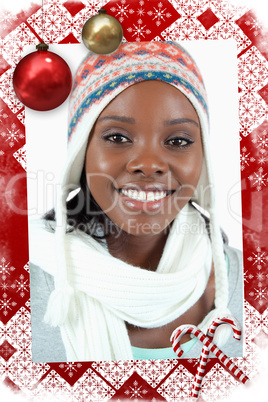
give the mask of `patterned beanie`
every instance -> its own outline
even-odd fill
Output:
[[[58,272],[55,278],[55,289],[62,289],[62,294],[68,294],[67,288],[72,292],[67,280],[64,244],[64,238],[67,224],[66,213],[66,200],[70,191],[80,186],[80,178],[84,164],[89,135],[98,117],[105,107],[119,94],[126,88],[139,82],[150,80],[158,80],[163,81],[175,87],[185,95],[194,107],[198,115],[201,127],[204,160],[200,179],[192,200],[209,214],[213,262],[214,262],[216,288],[215,307],[226,311],[228,300],[228,280],[221,233],[217,218],[215,198],[214,181],[212,171],[208,138],[209,128],[209,121],[205,87],[198,68],[190,55],[179,44],[171,42],[132,42],[121,44],[117,51],[109,55],[98,55],[90,53],[81,64],[76,73],[70,101],[69,126],[68,136],[69,140],[68,155],[61,182],[61,188],[57,197],[56,215],[57,223],[56,231],[59,260]]]
[[[81,173],[84,163],[89,134],[96,120],[105,107],[120,93],[128,87],[136,83],[149,80],[160,80],[175,86],[189,99],[197,112],[200,122],[203,135],[203,145],[207,141],[208,125],[208,113],[205,87],[199,71],[195,63],[188,53],[177,44],[169,42],[141,42],[137,43],[123,43],[117,51],[107,56],[100,56],[90,53],[80,66],[76,74],[70,101],[69,126],[68,135],[69,143],[68,164],[62,184],[68,185],[79,186]],[[210,201],[209,181],[204,167],[202,174],[202,187],[194,198],[198,198],[198,204],[207,211]]]

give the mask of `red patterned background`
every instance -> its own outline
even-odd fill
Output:
[[[31,3],[19,12],[1,11],[0,100],[0,209],[1,213],[0,258],[0,373],[3,389],[9,389],[23,400],[55,400],[62,396],[65,401],[124,401],[169,401],[190,400],[190,391],[197,364],[195,359],[140,361],[102,362],[54,364],[36,364],[31,362],[31,345],[27,226],[27,215],[17,215],[11,205],[26,209],[26,161],[24,107],[15,96],[12,86],[12,77],[14,69],[21,57],[25,45],[36,45],[40,39],[42,28],[42,9],[41,4]],[[244,267],[245,353],[243,358],[232,359],[253,381],[262,373],[260,356],[268,345],[268,221],[268,174],[267,169],[268,147],[268,32],[254,12],[246,5],[237,6],[226,1],[216,0],[140,0],[112,0],[104,4],[106,10],[120,21],[126,41],[220,39],[234,38],[237,44],[238,80],[243,221]],[[44,40],[51,44],[80,42],[83,24],[91,16],[96,14],[104,2],[97,0],[90,1],[84,0],[67,1],[61,0],[45,0],[43,5],[44,19]],[[217,359],[210,359],[199,400],[208,401],[229,398],[241,385],[224,369]],[[10,188],[8,184],[11,178],[18,174],[20,179]],[[255,380],[258,391],[260,383]]]

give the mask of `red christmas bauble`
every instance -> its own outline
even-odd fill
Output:
[[[70,93],[72,85],[72,76],[70,68],[63,58],[56,54],[47,50],[48,46],[43,43],[36,46],[38,50],[25,56],[18,64],[15,69],[13,77],[13,86],[16,94],[19,99],[25,106],[38,111],[47,111],[56,108],[64,102]]]

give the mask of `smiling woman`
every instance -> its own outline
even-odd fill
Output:
[[[197,185],[201,172],[203,158],[202,153],[202,145],[198,115],[188,99],[174,87],[164,82],[158,81],[145,81],[129,87],[116,97],[104,110],[100,115],[89,138],[89,142],[86,154],[85,167],[88,185],[92,195],[99,206],[114,223],[126,233],[143,236],[157,233],[159,239],[166,234],[165,230],[191,198]],[[142,258],[142,248],[138,248],[139,252],[134,254],[138,259]],[[126,248],[125,254],[132,255]],[[117,241],[120,245],[120,234]],[[145,242],[141,239],[141,247]],[[144,224],[147,229],[145,234]],[[152,233],[148,231],[150,226]]]
[[[123,43],[116,52],[107,56],[88,55],[76,73],[70,105],[68,157],[64,168],[55,210],[48,212],[43,219],[30,223],[31,296],[33,361],[64,361],[177,358],[170,344],[170,335],[179,325],[190,323],[206,331],[214,318],[230,312],[242,322],[242,308],[241,253],[229,247],[220,229],[216,212],[216,201],[208,137],[208,111],[204,83],[196,65],[187,52],[176,43],[155,42]],[[220,340],[226,354],[239,356],[242,351],[223,333]],[[188,357],[197,357],[199,347],[185,337],[183,346]],[[79,192],[67,201],[70,191],[77,188]]]

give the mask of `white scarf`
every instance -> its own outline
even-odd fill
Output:
[[[68,361],[117,360],[124,360],[133,359],[130,342],[126,328],[125,321],[140,327],[149,328],[160,327],[176,319],[189,309],[203,294],[207,284],[211,269],[212,257],[210,242],[206,230],[204,220],[193,207],[187,204],[174,221],[168,237],[156,272],[151,271],[130,265],[110,255],[107,249],[89,236],[75,232],[65,235],[65,248],[69,283],[75,290],[66,321],[60,326]],[[30,261],[55,277],[56,267],[56,258],[52,251],[55,246],[55,234],[44,229],[44,222],[31,222],[29,229],[30,237]],[[58,306],[50,304],[48,310]]]

